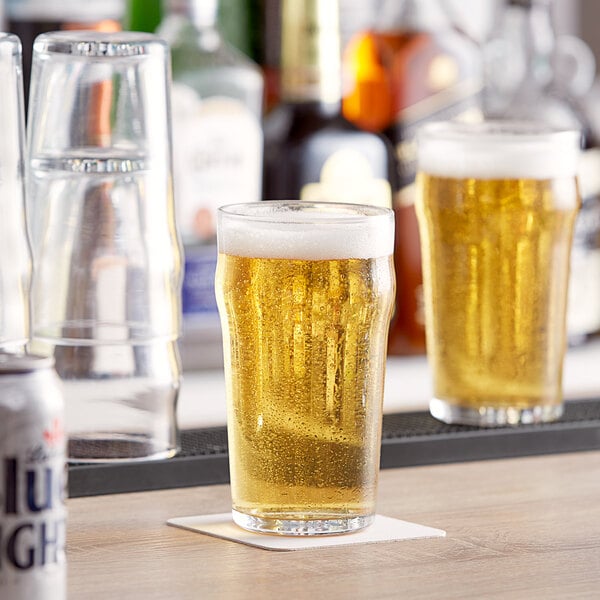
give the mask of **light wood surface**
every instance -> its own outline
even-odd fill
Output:
[[[69,500],[68,543],[69,600],[121,599],[168,600],[204,599],[355,600],[440,598],[491,599],[600,599],[600,451],[570,454],[387,470],[380,473],[378,513],[447,530],[447,538],[404,541],[282,553],[253,548],[170,527],[165,522],[170,517],[226,512],[230,505],[228,485],[73,499]]]

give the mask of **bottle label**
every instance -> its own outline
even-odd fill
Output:
[[[184,277],[182,287],[182,311],[184,315],[206,313],[217,314],[217,308],[215,292],[215,275],[217,259],[217,249],[215,244],[198,246],[188,246],[185,251],[185,260]]]
[[[288,101],[298,101],[315,100],[325,102],[339,102],[341,91],[340,49],[338,3],[331,0],[314,0],[310,2],[300,2],[294,1],[284,2],[282,6],[281,84],[282,97]]]
[[[375,177],[371,166],[367,158],[358,151],[350,149],[341,149],[330,155],[323,165],[320,174],[320,181],[304,185],[301,190],[300,199],[308,201],[323,201],[367,204],[391,208],[392,191],[390,184],[387,180]]]
[[[172,90],[174,181],[175,202],[178,227],[184,241],[193,240],[211,240],[216,232],[216,212],[218,207],[230,203],[259,201],[261,193],[262,156],[262,128],[257,118],[241,101],[219,96],[200,99],[194,90],[184,84],[173,84]]]

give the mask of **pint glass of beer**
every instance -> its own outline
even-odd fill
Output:
[[[393,262],[394,217],[391,210],[360,205],[279,201],[223,206],[218,213],[218,258],[216,288],[223,333],[228,410],[228,427],[233,516],[235,523],[249,530],[289,535],[342,533],[368,526],[374,517],[380,446],[382,408],[387,336],[395,289]]]
[[[565,318],[573,225],[580,203],[576,178],[580,139],[577,131],[555,131],[540,125],[499,121],[473,125],[440,123],[423,127],[418,138],[418,190],[417,207],[422,247],[428,354],[434,380],[434,394],[429,407],[433,416],[445,422],[487,426],[551,421],[562,415],[562,369],[566,343]]]

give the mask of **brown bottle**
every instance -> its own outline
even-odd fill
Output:
[[[358,35],[351,41],[344,54],[344,64],[351,83],[343,101],[343,114],[359,126],[374,131],[383,131],[396,149],[401,191],[395,196],[396,232],[395,263],[397,283],[396,306],[389,337],[389,354],[405,355],[425,353],[425,330],[422,297],[421,259],[417,221],[414,208],[415,148],[415,134],[420,125],[428,121],[454,119],[477,120],[481,118],[480,100],[481,84],[480,56],[475,45],[453,28],[437,0],[388,0],[383,3],[378,20],[382,25]]]

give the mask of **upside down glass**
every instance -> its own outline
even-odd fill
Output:
[[[428,355],[434,378],[434,396],[429,405],[433,416],[445,422],[487,426],[552,421],[563,413],[562,372],[566,343],[565,320],[573,225],[580,202],[576,177],[580,138],[577,131],[556,131],[541,125],[498,121],[473,125],[442,123],[425,126],[418,135],[418,187],[417,208],[422,244]]]
[[[395,288],[392,260],[394,221],[391,210],[355,205],[280,201],[240,204],[220,208],[218,215],[218,260],[216,286],[223,331],[228,410],[228,427],[233,513],[234,522],[249,530],[292,535],[342,533],[368,526],[374,518],[380,450],[382,408],[387,336]]]
[[[173,208],[170,120],[170,58],[168,44],[154,35],[128,32],[63,31],[39,35],[34,42],[28,125],[28,223],[33,251],[32,306],[32,347],[37,353],[53,355],[65,392],[70,461],[144,460],[171,457],[177,450],[176,403],[181,379],[177,343],[180,326],[181,255]]]

